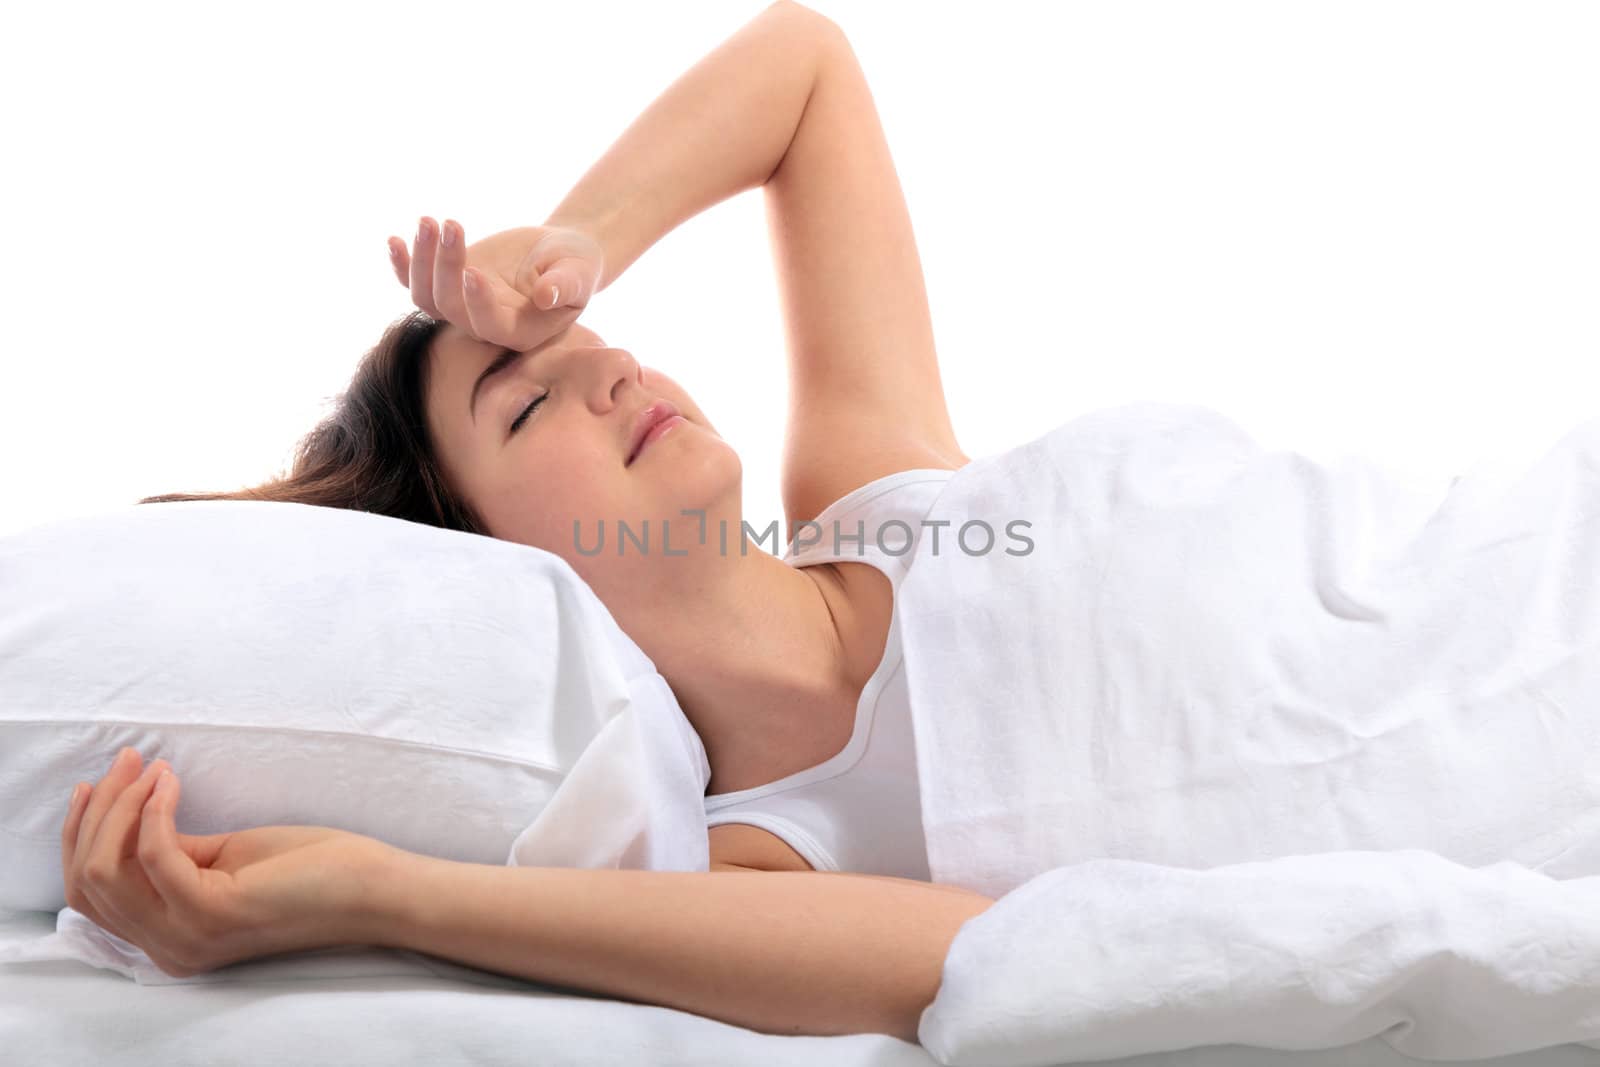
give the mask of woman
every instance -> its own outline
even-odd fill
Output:
[[[362,363],[338,410],[302,442],[289,477],[242,493],[165,495],[142,500],[267,499],[363,509],[534,545],[564,556],[653,660],[705,742],[717,797],[815,769],[838,754],[879,700],[889,660],[894,578],[888,555],[850,564],[854,547],[803,567],[740,547],[740,460],[681,386],[575,321],[585,303],[670,230],[711,205],[758,184],[765,189],[787,325],[791,394],[782,488],[789,529],[882,487],[867,517],[916,512],[947,474],[965,464],[945,406],[912,228],[865,79],[840,28],[801,4],[778,0],[688,71],[627,130],[540,227],[513,229],[468,246],[459,226],[423,218],[413,253],[393,238],[394,268],[421,310],[393,327]],[[342,943],[403,946],[491,970],[677,1008],[774,1033],[886,1032],[913,1041],[955,932],[992,898],[919,880],[908,856],[886,875],[817,871],[790,839],[732,813],[710,831],[711,873],[532,869],[449,863],[327,828],[271,827],[200,838],[176,833],[177,778],[128,749],[91,791],[80,783],[61,833],[68,903],[180,975],[255,956]],[[606,521],[666,529],[646,552],[592,551]],[[894,782],[901,811],[917,794],[902,762]],[[841,849],[868,826],[831,826]]]

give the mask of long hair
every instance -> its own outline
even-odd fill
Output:
[[[279,501],[364,511],[487,536],[487,527],[469,505],[452,492],[440,468],[426,422],[424,402],[428,371],[427,351],[442,324],[419,309],[388,326],[378,343],[362,357],[347,388],[336,398],[333,410],[296,444],[289,472],[258,485],[228,492],[170,493],[142,498],[138,504],[200,500],[240,500]]]

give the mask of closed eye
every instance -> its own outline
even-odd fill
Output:
[[[548,394],[545,394],[538,397],[529,404],[511,425],[510,432],[514,435],[524,422],[534,410],[547,398]]]

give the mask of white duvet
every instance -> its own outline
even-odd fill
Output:
[[[898,596],[932,878],[1001,898],[958,934],[920,1034],[933,1056],[949,1064],[1062,1064],[1219,1043],[1317,1050],[1375,1037],[1418,1059],[1474,1059],[1600,1038],[1600,557],[1600,418],[1579,425],[1524,470],[1478,469],[1435,491],[1416,488],[1360,456],[1328,461],[1262,447],[1219,412],[1193,405],[1138,404],[1092,412],[1023,447],[972,462],[952,478],[925,521],[950,522],[938,553],[924,537]],[[950,533],[979,519],[1001,534],[990,553],[953,550]],[[1002,531],[1021,518],[1035,547],[1022,555]]]
[[[1281,1050],[1321,1050],[1377,1038],[1401,1054],[1423,1060],[1467,1060],[1511,1055],[1600,1039],[1600,878],[1558,880],[1508,861],[1473,870],[1420,850],[1315,854],[1194,871],[1124,860],[1100,860],[1052,869],[1016,889],[961,929],[946,959],[941,989],[920,1020],[919,1041],[934,1059],[952,1067],[1081,1063],[1213,1045],[1245,1045]]]

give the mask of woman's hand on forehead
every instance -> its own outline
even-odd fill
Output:
[[[391,262],[399,283],[409,288],[413,303],[433,318],[452,323],[474,339],[525,352],[538,347],[572,324],[598,289],[603,273],[603,254],[597,241],[584,231],[569,227],[521,227],[500,231],[467,246],[461,224],[447,218],[442,229],[426,216],[422,217],[412,252],[399,237],[389,237]]]

